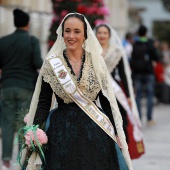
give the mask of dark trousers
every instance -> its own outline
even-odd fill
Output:
[[[33,92],[30,90],[25,89],[21,88],[13,87],[9,87],[11,88],[2,88],[1,91],[1,119],[2,137],[2,160],[11,160],[13,147],[13,143],[15,128],[15,124],[16,112],[21,109],[28,109],[29,107]]]
[[[152,120],[153,104],[154,93],[155,83],[155,79],[154,75],[150,74],[147,75],[143,74],[145,75],[139,74],[135,74],[134,76],[133,74],[134,89],[135,87],[136,95],[136,101],[140,117],[141,118],[142,118],[141,107],[141,101],[143,93],[144,88],[146,90],[146,94],[145,92],[147,99],[147,119],[148,121]]]

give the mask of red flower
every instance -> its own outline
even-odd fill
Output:
[[[74,2],[82,2],[82,0],[71,0]]]
[[[95,14],[98,9],[99,8],[93,7],[89,7],[87,11],[86,12],[87,15],[90,15]]]
[[[49,47],[52,47],[54,43],[55,42],[51,40],[49,41],[48,42]]]
[[[87,9],[86,5],[80,4],[77,6],[77,12],[84,14],[87,10]]]
[[[97,2],[98,3],[103,1],[101,0],[92,0],[93,2]]]
[[[66,10],[63,10],[60,14],[63,18],[67,13],[68,15],[68,11]]]

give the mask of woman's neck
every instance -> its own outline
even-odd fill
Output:
[[[75,61],[80,59],[81,57],[82,59],[83,53],[83,49],[77,50],[76,51],[68,50],[67,48],[66,52],[68,57],[71,59],[75,60]]]
[[[105,55],[109,47],[109,43],[105,44],[101,44],[103,50],[102,54]]]

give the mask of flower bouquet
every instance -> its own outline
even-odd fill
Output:
[[[19,142],[20,146],[20,151],[17,158],[17,161],[22,168],[22,169],[31,170],[36,170],[41,169],[41,164],[46,162],[45,161],[44,150],[46,149],[46,145],[48,141],[47,135],[46,134],[43,130],[39,128],[39,125],[34,125],[30,126],[26,126],[22,128],[19,130],[17,138]],[[24,161],[24,163],[21,163],[22,154],[25,149],[27,152],[26,157]],[[37,166],[38,164],[38,168]]]

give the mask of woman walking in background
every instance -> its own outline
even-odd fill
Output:
[[[103,23],[104,24],[97,25],[95,29],[95,33],[97,38],[103,49],[102,55],[106,63],[108,70],[109,71],[112,78],[112,84],[116,97],[120,111],[121,114],[123,119],[123,128],[126,136],[126,140],[129,145],[129,147],[131,158],[136,158],[140,156],[144,152],[143,147],[143,143],[141,143],[142,139],[142,134],[140,130],[140,122],[137,109],[136,104],[134,97],[131,77],[130,73],[129,64],[126,56],[125,55],[123,47],[119,38],[116,32],[115,31],[109,24]],[[136,146],[139,145],[139,141],[140,143],[140,149]],[[133,147],[135,143],[136,147]],[[135,150],[137,149],[140,151]],[[135,151],[137,152],[134,154]]]

